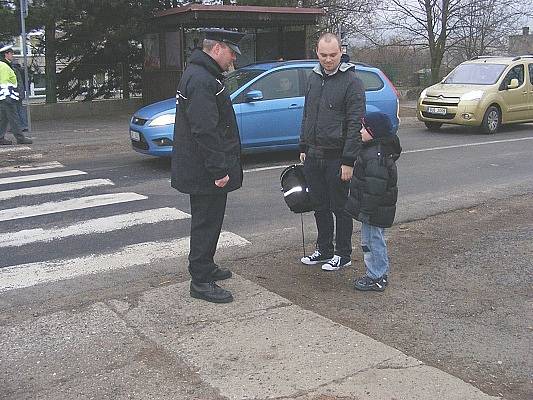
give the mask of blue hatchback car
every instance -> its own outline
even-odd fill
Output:
[[[230,92],[241,137],[242,149],[244,153],[297,149],[303,111],[305,90],[308,77],[317,63],[316,59],[303,61],[269,62],[252,64],[236,70],[228,74],[225,83]],[[133,149],[141,153],[157,156],[171,156],[175,116],[175,99],[173,98],[146,106],[135,112],[130,122],[130,136]],[[356,73],[364,84],[366,91],[366,112],[381,111],[389,116],[396,132],[399,125],[399,102],[396,90],[382,71],[377,68],[364,64],[356,63]]]

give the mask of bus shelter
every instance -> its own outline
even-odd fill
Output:
[[[239,44],[242,54],[238,56],[236,66],[242,66],[259,61],[301,59],[314,57],[313,49],[318,19],[326,14],[321,8],[303,8],[221,5],[217,6],[191,4],[162,11],[152,17],[150,23],[153,28],[144,38],[143,101],[149,103],[174,96],[177,85],[188,58],[193,49],[201,46],[203,38],[201,29],[213,27],[238,30],[246,34]]]

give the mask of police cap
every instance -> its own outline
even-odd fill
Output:
[[[221,29],[214,28],[212,29],[205,29],[204,31],[206,39],[212,40],[224,43],[229,47],[236,53],[240,55],[241,52],[238,46],[239,41],[246,35],[240,32],[232,31]]]
[[[13,51],[13,46],[11,44],[1,43],[0,44],[0,52],[1,54],[5,53],[9,51]]]

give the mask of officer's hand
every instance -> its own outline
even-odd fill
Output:
[[[341,165],[341,180],[344,181],[350,181],[352,177],[353,173],[353,167],[348,166],[344,165]]]
[[[220,179],[219,179],[214,182],[216,186],[221,188],[225,186],[229,180],[229,176],[227,174],[226,176]]]
[[[306,154],[304,153],[300,153],[300,159],[301,163],[304,163],[306,156]]]

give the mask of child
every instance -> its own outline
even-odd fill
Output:
[[[386,243],[384,237],[384,229],[392,226],[396,210],[397,192],[397,170],[395,162],[400,157],[401,149],[399,139],[392,131],[392,125],[386,114],[379,112],[371,112],[363,120],[363,127],[361,134],[363,143],[357,159],[354,165],[354,171],[350,186],[350,194],[346,207],[346,212],[354,218],[362,223],[361,232],[361,242],[367,274],[355,280],[355,289],[365,291],[384,291],[388,283],[389,263]]]

